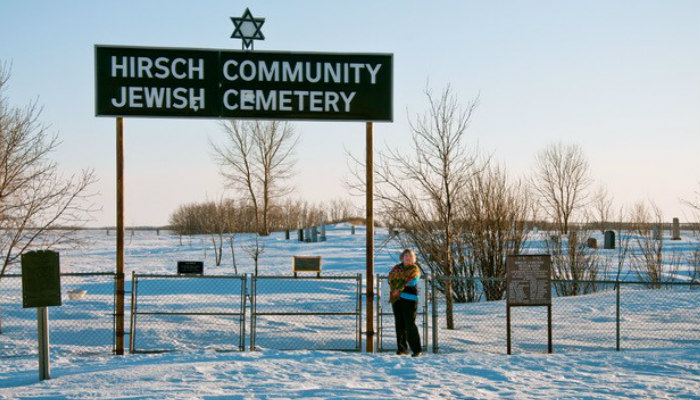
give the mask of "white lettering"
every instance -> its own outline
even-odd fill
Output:
[[[382,65],[383,64],[376,64],[374,70],[370,64],[366,64],[366,67],[369,72],[371,76],[371,84],[376,84],[376,77],[378,72]]]
[[[240,65],[239,72],[242,79],[246,81],[251,81],[255,79],[256,73],[256,67],[254,63],[250,60],[244,60]],[[250,71],[246,74],[246,68]]]
[[[224,76],[227,80],[232,81],[238,80],[238,76],[235,72],[231,75],[230,69],[231,67],[235,67],[234,68],[238,66],[238,62],[235,60],[229,60],[224,63],[223,70]]]
[[[345,104],[344,108],[345,112],[350,112],[350,103],[355,96],[356,92],[351,92],[349,96],[346,95],[345,92],[340,92],[340,96],[341,96]]]
[[[178,74],[177,67],[179,65],[183,65],[183,67],[186,63],[186,60],[182,58],[177,58],[172,61],[171,68],[171,70],[172,76],[176,78],[177,79],[183,79],[187,78],[187,74],[185,72],[179,73]]]

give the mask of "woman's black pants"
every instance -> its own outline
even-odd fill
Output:
[[[392,304],[392,307],[395,319],[395,325],[398,348],[398,352],[406,352],[409,346],[413,353],[417,353],[422,351],[419,332],[415,322],[417,314],[418,302],[401,298]]]

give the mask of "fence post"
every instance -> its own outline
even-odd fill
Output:
[[[135,321],[137,310],[136,300],[137,294],[137,278],[134,271],[132,271],[132,277],[131,300],[131,304],[130,311],[131,315],[130,322],[129,345],[129,353],[132,354],[134,353],[134,345],[135,325]]]
[[[620,351],[620,338],[621,334],[620,329],[621,328],[620,323],[620,305],[621,295],[620,293],[621,287],[619,279],[616,282],[616,351]]]
[[[428,352],[428,303],[430,299],[429,294],[429,288],[428,281],[423,281],[425,282],[424,287],[425,292],[424,295],[423,318],[423,351]],[[430,276],[426,278],[430,281]]]
[[[357,323],[357,344],[356,346],[357,350],[361,352],[362,342],[362,281],[362,274],[358,272],[357,277],[357,311],[356,309],[357,315],[356,319]]]
[[[240,323],[240,343],[239,341],[241,351],[245,351],[245,330],[246,314],[246,310],[247,300],[246,302],[247,294],[247,274],[243,274],[241,278],[241,316],[239,321]]]
[[[250,330],[250,350],[255,352],[255,339],[256,309],[256,275],[251,275],[251,320],[250,325],[251,323]]]
[[[439,323],[437,306],[436,285],[436,278],[434,274],[431,274],[431,286],[432,308],[432,312],[433,348],[433,353],[436,354],[439,352],[439,346],[438,333],[439,329],[438,325]]]
[[[381,291],[381,279],[378,273],[376,279],[376,302],[377,306],[376,319],[376,325],[375,329],[376,333],[376,341],[377,343],[376,348],[379,353],[382,349],[383,333],[383,325],[382,327],[383,320],[382,316]]]

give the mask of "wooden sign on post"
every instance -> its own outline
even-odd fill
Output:
[[[177,261],[177,271],[178,275],[203,275],[203,270],[204,266],[202,261]]]
[[[298,272],[316,272],[318,277],[320,277],[321,269],[321,256],[293,256],[293,273],[296,278]]]
[[[510,307],[536,306],[546,306],[548,310],[548,352],[552,353],[553,349],[552,342],[551,293],[551,255],[520,255],[518,256],[508,256],[506,264],[507,275],[507,354],[511,354],[511,320]]]

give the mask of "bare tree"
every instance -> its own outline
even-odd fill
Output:
[[[255,234],[255,239],[253,243],[248,246],[245,250],[252,259],[254,263],[254,275],[258,277],[259,267],[259,261],[261,256],[265,251],[266,247],[264,243],[260,241],[260,235]]]
[[[690,213],[690,218],[689,216],[690,223],[689,225],[694,238],[692,251],[687,260],[691,268],[690,273],[692,282],[700,282],[700,192],[696,192],[692,198],[683,200],[682,203]]]
[[[292,175],[295,162],[292,154],[299,140],[291,125],[286,122],[270,121],[245,121],[232,120],[222,123],[226,138],[224,144],[211,143],[216,159],[221,167],[221,173],[231,187],[246,193],[245,199],[254,207],[256,231],[262,235],[268,235],[270,231],[269,220],[269,212],[274,202],[292,191],[285,183]]]
[[[666,261],[663,256],[664,246],[662,235],[663,229],[663,215],[659,207],[652,200],[648,205],[644,202],[637,202],[632,211],[631,220],[635,235],[635,240],[638,250],[634,257],[635,262],[633,266],[639,279],[648,283],[649,287],[659,288],[661,282],[671,280],[678,270],[680,261],[676,254],[672,254]]]
[[[94,209],[89,200],[93,194],[90,189],[95,180],[93,170],[84,170],[80,174],[68,177],[61,176],[57,164],[48,157],[59,145],[58,136],[49,132],[49,127],[40,121],[41,109],[35,100],[24,107],[12,107],[5,95],[10,74],[6,66],[0,64],[0,232],[0,279],[10,267],[27,249],[50,248],[70,238],[70,234],[85,223]]]
[[[572,216],[586,204],[586,191],[591,182],[589,175],[589,165],[579,145],[565,145],[561,143],[549,145],[537,154],[532,186],[539,198],[541,206],[548,215],[554,222],[557,230],[563,234],[568,234]]]
[[[558,296],[572,296],[591,293],[597,291],[597,287],[594,282],[597,278],[599,270],[598,265],[599,258],[597,252],[586,245],[585,240],[589,235],[588,231],[581,229],[570,229],[568,235],[552,235],[545,240],[548,252],[552,257],[552,278],[558,281],[553,284]]]
[[[0,64],[0,233],[0,280],[25,251],[36,249],[48,249],[72,239],[72,234],[88,220],[91,212],[95,210],[89,199],[94,195],[89,191],[96,178],[90,169],[73,176],[65,177],[59,173],[58,164],[49,158],[59,144],[58,136],[49,132],[49,127],[40,121],[41,107],[34,101],[23,107],[12,106],[6,97],[7,85],[10,76],[9,69],[5,64]]]
[[[504,169],[497,166],[490,165],[481,172],[473,175],[459,208],[458,231],[457,241],[465,241],[458,244],[458,249],[463,249],[458,259],[458,265],[468,262],[473,263],[477,273],[482,279],[482,287],[487,300],[502,300],[505,293],[506,256],[519,254],[526,241],[527,233],[526,222],[530,213],[530,201],[525,187],[519,182],[510,183]]]
[[[595,224],[597,229],[603,234],[608,230],[613,213],[613,199],[606,188],[603,186],[599,186],[594,193],[592,197],[592,214],[590,217]]]
[[[446,297],[446,320],[448,329],[454,329],[453,306],[455,295],[452,289],[457,271],[455,267],[456,258],[454,253],[456,208],[457,200],[462,196],[475,169],[475,157],[466,150],[465,139],[472,115],[478,103],[477,98],[462,107],[449,85],[436,97],[431,90],[426,89],[427,111],[416,116],[410,123],[412,138],[410,151],[390,150],[380,152],[375,170],[376,196],[378,200],[378,210],[386,224],[404,229],[405,234],[399,236],[405,244],[415,247],[425,266],[443,278],[439,280]],[[354,164],[363,168],[356,168],[354,174],[355,180],[350,186],[364,194],[363,174],[359,171],[364,170],[363,164],[354,157]]]

